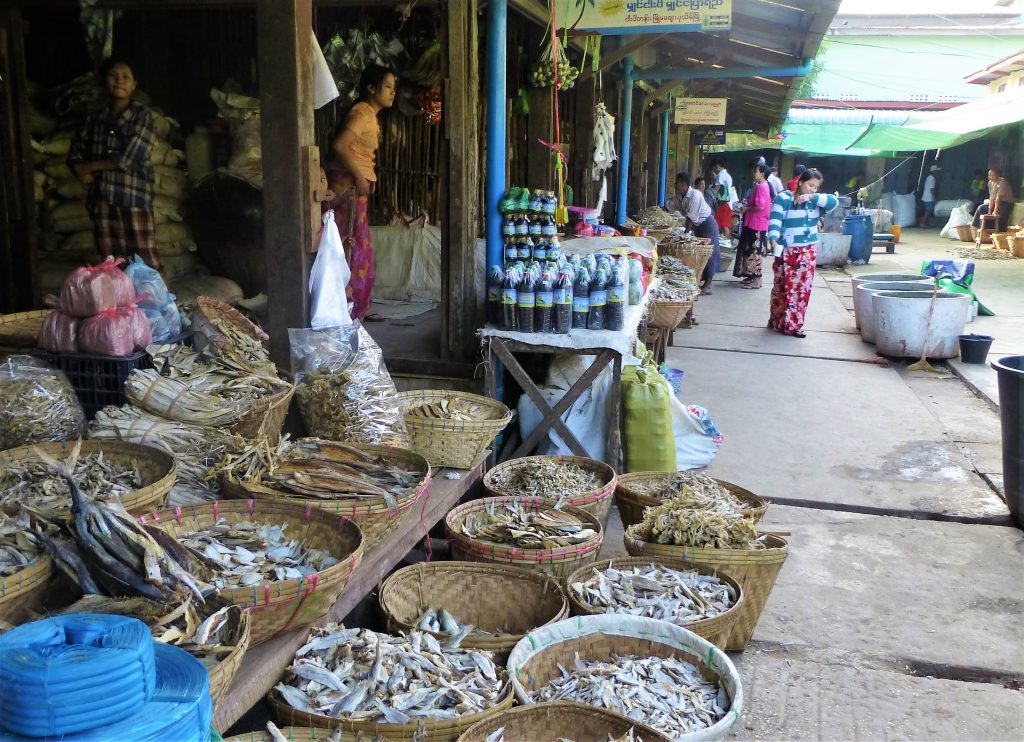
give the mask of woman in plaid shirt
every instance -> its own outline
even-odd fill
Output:
[[[72,140],[67,163],[76,176],[88,188],[86,205],[93,220],[96,247],[101,259],[109,255],[128,257],[136,253],[148,264],[157,269],[161,268],[156,248],[152,200],[154,178],[149,156],[155,140],[154,118],[148,108],[131,99],[137,84],[131,65],[111,57],[100,66],[99,77],[104,81],[109,97],[108,105],[101,110],[89,115]]]

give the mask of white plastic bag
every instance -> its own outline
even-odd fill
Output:
[[[723,438],[704,408],[685,405],[673,395],[670,400],[673,432],[675,442],[677,470],[682,471],[707,467],[714,461]]]
[[[605,460],[607,441],[608,400],[611,386],[611,370],[606,368],[562,416],[563,421],[583,446],[589,457],[598,460]],[[518,409],[521,437],[526,439],[544,418],[528,395],[524,394],[519,398]],[[575,455],[553,428],[537,447],[537,454],[574,456]],[[568,388],[567,384],[564,388],[541,388],[541,394],[552,408],[561,400]]]
[[[317,255],[311,270],[309,282],[310,300],[310,326],[314,329],[351,325],[352,321],[346,295],[347,286],[350,278],[350,270],[346,260],[339,231],[336,224],[333,210],[328,210],[323,217],[323,226]]]
[[[956,240],[960,239],[956,227],[966,225],[972,223],[972,215],[966,202],[961,202],[952,209],[947,222],[940,232],[940,236]]]

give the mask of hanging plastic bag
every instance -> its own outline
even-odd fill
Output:
[[[132,281],[134,296],[145,297],[140,299],[138,305],[142,308],[160,309],[171,299],[166,285],[160,273],[148,265],[136,255],[128,264],[125,270],[125,274]]]
[[[104,311],[128,304],[134,299],[135,294],[131,280],[119,267],[124,261],[110,257],[97,266],[76,268],[65,280],[60,295],[60,308],[65,314],[81,318],[90,317]]]
[[[296,396],[302,418],[310,435],[328,440],[409,448],[411,444],[405,429],[404,417],[395,386],[385,366],[381,349],[358,322],[347,326],[318,329],[289,329],[292,372],[297,383]]]
[[[37,339],[37,344],[39,348],[53,352],[64,352],[68,353],[77,351],[77,336],[79,320],[56,309],[50,312],[44,320]]]
[[[671,403],[672,426],[675,445],[676,467],[681,471],[707,467],[713,462],[724,438],[711,419],[706,409],[696,406],[686,405],[673,396]]]
[[[622,372],[622,399],[624,411],[624,440],[626,471],[676,471],[676,454],[673,433],[671,410],[672,393],[668,383],[654,365],[627,366]]]
[[[315,329],[352,325],[346,292],[350,276],[350,270],[344,254],[341,237],[336,223],[333,210],[327,210],[323,216],[323,225],[317,255],[311,270],[309,282],[310,302],[310,326]]]
[[[31,356],[10,356],[0,364],[0,450],[43,441],[62,441],[81,437],[85,423],[85,414],[65,373],[48,368]]]

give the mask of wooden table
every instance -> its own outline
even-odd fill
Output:
[[[361,600],[385,578],[411,549],[425,536],[424,527],[428,530],[481,482],[486,456],[482,456],[472,470],[460,471],[461,480],[449,480],[443,476],[452,469],[442,469],[434,472],[425,505],[418,503],[404,514],[390,533],[364,556],[345,589],[329,613],[317,623],[337,622],[343,620]],[[247,651],[226,697],[215,709],[214,727],[223,733],[263,698],[280,679],[285,669],[291,662],[295,652],[305,641],[311,628],[305,627],[273,638]]]

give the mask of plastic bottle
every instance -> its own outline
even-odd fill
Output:
[[[530,236],[536,240],[543,235],[543,217],[534,216],[530,222],[528,230]]]
[[[518,246],[513,236],[512,238],[506,238],[504,242],[504,254],[506,261],[515,261],[518,257]]]
[[[552,236],[548,238],[548,259],[557,261],[562,258],[561,246],[557,236]]]
[[[607,288],[607,303],[605,311],[605,328],[614,331],[619,331],[624,328],[624,324],[627,289],[622,276],[621,263],[616,263],[613,267]]]
[[[546,262],[548,258],[548,247],[547,240],[543,237],[539,237],[534,240],[533,252],[533,256],[536,261]]]
[[[517,299],[518,308],[517,317],[518,331],[526,333],[534,332],[534,317],[536,302],[535,278],[532,271],[527,270],[519,287]]]
[[[553,302],[554,298],[554,283],[551,273],[545,270],[542,275],[536,289],[535,327],[535,332],[548,333],[553,332],[554,312]]]
[[[587,329],[588,325],[589,309],[589,291],[590,279],[589,274],[586,269],[581,267],[577,274],[573,287],[572,327],[575,329]]]
[[[588,330],[604,330],[604,322],[607,299],[607,280],[603,268],[598,268],[597,272],[591,281],[589,289],[589,297]]]
[[[517,236],[525,237],[529,235],[530,221],[524,213],[520,213],[516,215],[515,225]]]
[[[572,325],[573,315],[573,287],[569,272],[564,270],[559,273],[558,278],[554,286],[553,298],[554,312],[554,332],[558,334],[568,334]]]
[[[518,282],[512,269],[508,269],[505,274],[502,286],[501,301],[501,310],[500,329],[505,330],[517,330],[517,322]]]
[[[486,314],[487,320],[487,324],[500,327],[501,317],[502,272],[500,266],[493,265],[488,273],[487,284],[487,309]]]

